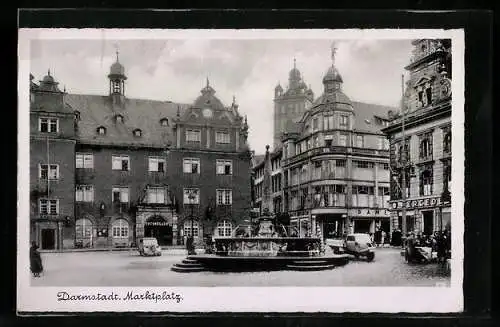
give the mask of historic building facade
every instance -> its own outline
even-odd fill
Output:
[[[298,122],[303,115],[311,106],[314,99],[314,94],[311,88],[306,85],[302,77],[300,72],[297,68],[295,58],[294,61],[294,68],[289,72],[288,85],[285,91],[279,83],[275,88],[274,101],[273,146],[274,151],[278,149],[281,145],[281,138],[286,129],[288,124]]]
[[[451,166],[451,40],[419,39],[412,42],[414,49],[410,64],[406,68],[409,73],[409,78],[406,82],[403,100],[404,113],[399,112],[393,116],[388,127],[383,130],[390,140],[391,190],[391,229],[400,228],[404,234],[412,231],[427,234],[446,228],[450,228],[451,202],[450,192],[452,183]],[[407,193],[403,202],[403,192]]]
[[[268,149],[266,149],[266,153],[268,153],[270,162],[269,167],[267,167],[270,178],[269,193],[271,207],[267,208],[272,213],[279,213],[284,211],[283,190],[283,170],[281,165],[282,155],[282,151],[280,147],[279,149],[270,153]],[[258,208],[260,214],[262,212],[264,203],[263,202],[264,188],[266,187],[264,184],[264,177],[266,168],[265,155],[257,157],[253,166],[254,182],[253,186],[254,188],[254,208]]]
[[[31,239],[41,244],[42,248],[101,247],[130,246],[138,237],[149,236],[156,237],[161,245],[181,245],[186,236],[193,235],[196,242],[201,243],[205,235],[229,236],[232,228],[250,214],[250,152],[247,145],[248,129],[246,119],[240,115],[235,101],[227,108],[215,95],[215,90],[207,83],[192,105],[176,104],[169,101],[158,101],[127,98],[125,92],[125,68],[117,59],[108,74],[109,92],[108,96],[68,94],[59,90],[52,76],[48,75],[38,84],[31,82],[31,115],[30,156],[32,220]]]
[[[304,107],[303,111],[288,111],[290,117],[281,117],[276,114],[283,96],[282,90],[277,86],[275,101],[275,126],[282,124],[284,129],[274,135],[280,143],[270,155],[271,161],[270,169],[272,176],[281,176],[277,188],[271,185],[272,190],[271,195],[273,203],[279,202],[283,211],[291,215],[291,222],[301,235],[315,234],[327,238],[350,232],[373,232],[380,228],[388,232],[390,228],[389,211],[389,143],[386,137],[380,130],[388,124],[388,112],[395,108],[351,101],[342,91],[342,78],[333,62],[323,79],[324,90],[322,95],[313,101],[311,89],[306,89],[302,92]],[[255,203],[259,206],[264,192],[262,183],[265,172],[265,164],[259,155],[253,168]],[[295,66],[290,73],[289,82],[297,81],[300,74]]]

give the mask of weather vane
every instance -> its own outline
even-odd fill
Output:
[[[119,59],[119,48],[117,43],[114,43],[114,45],[116,56],[116,60],[118,63]]]
[[[335,57],[337,50],[336,43],[334,40],[331,45],[331,52],[332,64],[336,63],[335,62]]]

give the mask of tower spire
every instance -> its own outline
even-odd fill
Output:
[[[209,85],[209,79],[207,75],[206,82],[206,86],[208,89]]]
[[[48,76],[51,76],[50,69],[49,67],[48,72]]]
[[[294,69],[296,69],[296,60],[295,56],[293,60],[294,62]]]
[[[331,53],[332,65],[336,64],[335,63],[335,58],[337,50],[336,44],[335,40],[333,43],[332,41],[331,48]]]
[[[116,62],[119,62],[119,51],[117,48],[115,52],[116,52]]]

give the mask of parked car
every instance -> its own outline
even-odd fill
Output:
[[[158,243],[157,239],[149,237],[150,238],[142,238],[138,240],[138,250],[140,255],[143,256],[161,256],[162,252],[161,253],[161,248]]]
[[[348,234],[345,241],[345,253],[353,255],[357,258],[361,257],[365,257],[368,261],[372,261],[375,256],[374,247],[371,240],[370,236],[368,234],[358,233]]]
[[[345,251],[345,240],[341,238],[332,238],[330,239],[326,239],[325,241],[326,245],[330,247],[333,251],[334,254],[343,254]]]

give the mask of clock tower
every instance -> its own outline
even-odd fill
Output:
[[[281,146],[281,136],[286,130],[287,122],[297,122],[302,116],[311,106],[314,98],[314,94],[311,88],[306,85],[300,72],[296,66],[296,61],[294,58],[293,69],[289,72],[288,85],[285,91],[279,83],[275,88],[274,99],[274,113],[273,136],[274,140],[273,145],[275,150]]]

